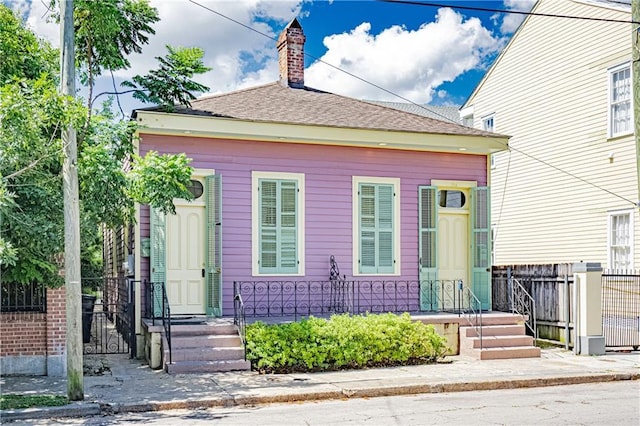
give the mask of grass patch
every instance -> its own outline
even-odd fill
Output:
[[[9,409],[18,409],[38,407],[48,407],[65,405],[69,403],[67,396],[53,395],[33,395],[11,394],[5,394],[0,396],[0,409],[4,410]]]

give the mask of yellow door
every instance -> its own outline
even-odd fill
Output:
[[[439,188],[438,195],[438,278],[441,284],[441,290],[440,297],[445,308],[451,308],[459,305],[460,300],[455,300],[460,296],[457,291],[458,287],[457,283],[461,280],[464,284],[468,286],[469,272],[469,193],[465,190]]]
[[[166,215],[166,288],[172,315],[177,314],[205,314],[205,297],[204,258],[205,244],[204,237],[205,233],[204,222],[205,207],[203,202],[196,201],[189,203],[177,199],[176,206],[176,215]]]

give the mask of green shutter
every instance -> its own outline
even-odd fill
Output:
[[[421,186],[418,188],[419,194],[419,274],[421,284],[421,288],[420,301],[422,310],[435,310],[438,300],[437,295],[431,293],[435,291],[437,287],[433,287],[429,284],[437,279],[437,230],[438,218],[437,187],[431,186]]]
[[[165,235],[166,223],[164,213],[158,209],[150,207],[150,231],[151,241],[150,264],[151,271],[150,275],[152,283],[161,283],[165,287],[166,273],[166,239]],[[162,297],[155,292],[153,303],[153,313],[154,317],[162,316]]]
[[[299,261],[298,256],[298,216],[299,212],[298,199],[299,190],[297,180],[277,180],[259,179],[259,269],[260,273],[297,273]]]
[[[393,214],[394,206],[394,185],[378,184],[359,184],[358,192],[359,200],[359,246],[360,250],[359,273],[394,273],[394,218]]]
[[[205,177],[206,210],[205,208],[206,222],[205,274],[206,280],[206,314],[212,316],[222,316],[222,273],[221,269],[222,249],[222,225],[221,221],[222,205],[222,198],[221,175],[212,175]]]
[[[394,259],[393,222],[394,190],[393,185],[377,185],[377,200],[376,200],[378,223],[378,230],[377,273],[394,273]]]
[[[296,273],[298,270],[298,239],[297,220],[298,208],[297,204],[298,196],[298,190],[297,181],[279,181],[279,230],[279,243],[278,252],[280,256],[279,261],[279,273]]]
[[[471,287],[473,292],[480,301],[483,310],[489,310],[491,307],[491,269],[490,258],[491,254],[490,227],[490,196],[488,187],[472,188],[471,196],[472,208],[471,216],[472,225],[471,233],[472,255],[472,280]]]

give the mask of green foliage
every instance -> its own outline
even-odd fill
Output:
[[[36,407],[43,407],[60,406],[68,404],[69,400],[66,396],[54,395],[33,395],[11,394],[0,395],[0,410],[16,409],[20,409]]]
[[[435,332],[433,326],[413,321],[409,314],[397,315],[391,313],[376,315],[371,314],[354,316],[346,314],[332,316],[330,320],[311,317],[302,321],[287,324],[271,325],[259,322],[247,326],[247,357],[254,369],[267,372],[308,371],[330,370],[345,368],[360,368],[371,366],[434,362],[443,357],[446,350],[446,340]]]
[[[8,7],[0,3],[0,59],[0,85],[6,84],[15,76],[20,76],[29,79],[38,79],[43,73],[52,76],[57,75],[58,61],[58,52],[46,43],[38,39],[32,32],[25,28],[18,16]]]
[[[129,186],[129,195],[139,202],[158,208],[166,214],[175,214],[175,207],[172,201],[173,198],[194,199],[187,187],[190,183],[191,169],[188,165],[192,161],[183,154],[172,155],[168,154],[160,155],[156,152],[150,151],[144,158],[134,154],[132,160],[132,168],[129,174],[130,179]]]
[[[156,57],[161,66],[157,69],[150,71],[147,75],[143,76],[138,75],[133,78],[133,82],[125,81],[121,85],[135,89],[133,97],[145,103],[152,103],[162,106],[165,110],[172,111],[175,104],[190,106],[190,101],[196,99],[192,92],[206,92],[209,88],[192,80],[193,75],[206,72],[211,69],[203,65],[202,59],[204,54],[203,50],[195,47],[187,48],[180,47],[176,48],[166,45],[169,52],[165,57]]]
[[[130,68],[130,63],[127,56],[133,53],[140,53],[143,45],[149,42],[148,36],[156,33],[150,25],[159,21],[158,11],[145,0],[76,0],[74,6],[74,19],[76,50],[76,62],[81,65],[80,79],[84,84],[93,85],[93,80],[105,70],[116,70]]]

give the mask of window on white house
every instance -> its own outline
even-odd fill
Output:
[[[633,211],[626,211],[624,212],[614,212],[609,214],[609,268],[617,270],[630,270],[633,268],[632,259],[633,248],[632,223]]]
[[[388,274],[395,275],[399,273],[400,237],[400,203],[399,196],[400,180],[396,178],[385,178],[353,177],[353,243],[354,275],[375,274]]]
[[[482,129],[486,131],[493,132],[494,130],[494,115],[489,115],[491,116],[487,116],[482,119]]]
[[[632,132],[632,115],[631,68],[629,63],[609,70],[609,136],[614,137],[620,135],[627,134]]]
[[[252,240],[253,256],[253,275],[304,275],[304,174],[284,173],[252,172],[252,185],[253,195],[252,204],[253,236]]]

